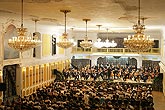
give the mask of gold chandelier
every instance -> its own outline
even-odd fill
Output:
[[[62,37],[61,41],[58,42],[57,45],[59,47],[66,49],[72,46],[73,44],[73,43],[70,39],[69,41],[67,37],[68,35],[66,32],[66,15],[68,12],[72,12],[69,10],[60,10],[60,12],[63,12],[65,16],[65,31],[62,35]]]
[[[22,10],[21,11],[21,27],[16,29],[18,30],[17,31],[18,37],[11,37],[13,38],[8,40],[8,45],[12,48],[18,51],[23,52],[28,50],[37,46],[41,43],[41,41],[35,38],[35,40],[32,36],[28,37],[26,36],[27,28],[24,28],[23,25],[23,0],[22,0],[21,5]]]
[[[135,31],[135,35],[129,35],[128,38],[124,38],[124,45],[132,51],[139,52],[144,52],[150,50],[154,44],[154,39],[151,39],[150,36],[148,36],[144,35],[145,25],[140,22],[141,21],[140,12],[140,0],[139,0],[139,4],[138,15],[138,24],[134,25],[133,26],[133,30]]]
[[[93,44],[92,43],[92,42],[88,40],[87,31],[87,22],[91,20],[89,19],[84,19],[82,20],[86,22],[86,34],[84,40],[85,41],[80,42],[80,45],[81,47],[86,49],[87,48],[91,48]]]

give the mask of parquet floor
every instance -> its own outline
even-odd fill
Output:
[[[153,91],[152,93],[153,95],[154,102],[154,106],[155,110],[165,110],[165,97],[162,92]]]

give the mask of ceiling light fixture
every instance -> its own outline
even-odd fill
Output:
[[[116,47],[117,45],[117,44],[113,39],[110,43],[110,47]]]
[[[91,48],[93,44],[92,43],[92,42],[88,40],[87,31],[87,22],[91,20],[89,19],[84,19],[82,20],[86,22],[86,34],[84,40],[85,41],[80,42],[80,46],[83,48]]]
[[[109,41],[108,36],[108,28],[106,29],[107,31],[107,38],[104,43],[104,47],[108,48],[109,46],[110,48],[111,44]]]
[[[94,44],[95,47],[97,48],[101,48],[105,45],[104,44],[101,40],[101,38],[97,38],[97,40]],[[100,31],[100,27],[103,25],[95,25],[98,26],[98,34]]]
[[[17,28],[17,32],[18,36],[16,37],[11,37],[13,38],[8,40],[8,45],[12,48],[16,50],[21,52],[21,53],[28,50],[33,48],[39,45],[40,43],[41,45],[41,41],[37,39],[33,39],[33,38],[32,36],[28,37],[26,36],[27,28],[24,28],[23,25],[23,0],[21,2],[21,27],[19,28]]]
[[[33,22],[34,20],[35,26],[35,32],[33,34],[33,39],[38,39],[38,37],[36,33],[37,33],[37,22],[40,20],[36,19],[32,19]]]
[[[135,35],[129,35],[128,38],[124,38],[124,45],[129,49],[132,51],[139,52],[144,52],[150,50],[154,44],[154,39],[151,39],[150,36],[148,36],[144,35],[145,25],[140,22],[141,21],[140,10],[140,0],[139,1],[138,16],[138,23],[135,25],[133,25],[133,30],[135,31]]]
[[[71,28],[72,32],[72,37],[71,42],[73,42],[73,46],[76,46],[77,44],[76,40],[75,42],[75,37],[73,33],[74,28]]]
[[[73,46],[73,42],[67,38],[68,35],[66,31],[66,14],[69,12],[71,12],[71,10],[60,10],[60,12],[63,12],[65,16],[65,29],[63,35],[62,33],[62,37],[61,42],[60,40],[57,44],[57,46],[61,48],[66,49],[72,46]]]

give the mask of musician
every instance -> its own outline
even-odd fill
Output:
[[[111,72],[112,71],[110,65],[108,68],[107,74],[108,80],[110,80]]]
[[[65,80],[68,78],[67,71],[67,69],[63,69],[62,73],[63,73]]]
[[[114,71],[113,70],[114,78],[115,79],[116,79],[119,71],[118,70],[116,67]]]
[[[96,80],[98,76],[98,72],[95,70],[93,74],[94,82]]]

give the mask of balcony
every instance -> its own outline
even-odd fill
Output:
[[[143,52],[137,53],[139,52],[133,52],[131,51],[127,48],[95,48],[95,47],[87,49],[84,49],[80,47],[73,47],[72,49],[72,53],[75,54],[145,54],[156,55],[160,55],[160,48],[153,48],[146,52],[145,52],[141,53]]]

